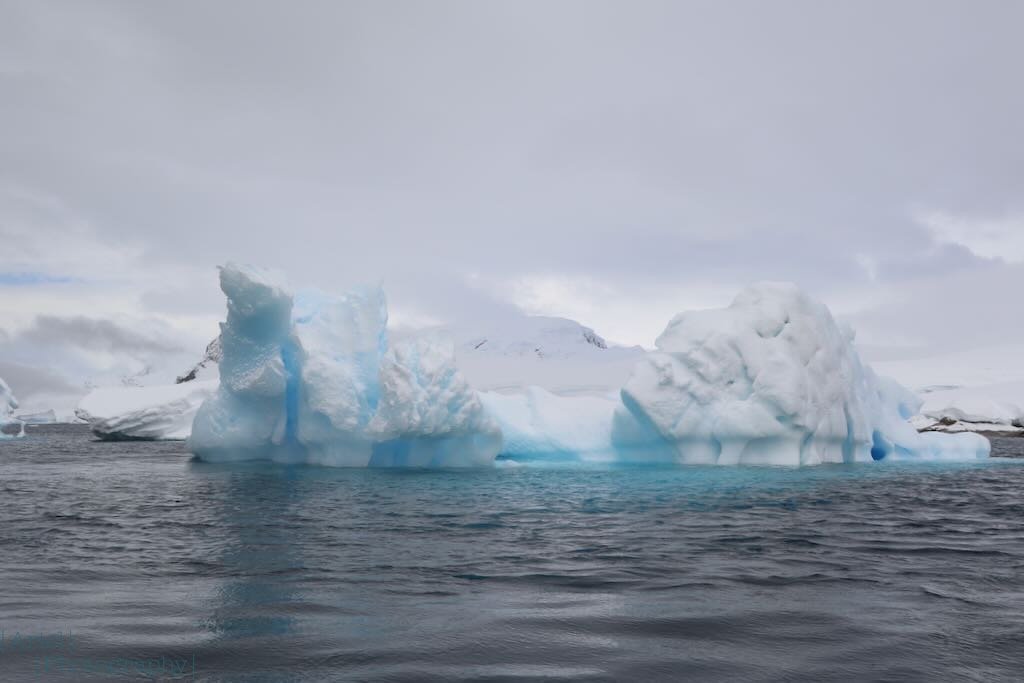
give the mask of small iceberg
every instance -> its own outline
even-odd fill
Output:
[[[76,417],[88,423],[93,434],[102,440],[114,441],[137,440],[186,440],[190,434],[194,418],[201,404],[216,392],[218,385],[216,380],[144,387],[128,386],[95,388],[80,401],[75,411]]]
[[[19,404],[8,384],[0,377],[0,439],[23,437],[25,433],[24,426],[24,422],[18,419],[13,412],[18,409]]]

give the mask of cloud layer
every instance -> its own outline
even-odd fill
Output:
[[[264,263],[328,288],[382,279],[400,322],[478,318],[511,310],[573,316],[620,342],[650,344],[672,313],[687,307],[720,305],[747,282],[760,279],[796,280],[853,322],[867,345],[923,350],[978,345],[990,334],[1024,337],[1024,326],[1005,314],[1024,282],[1020,216],[1024,214],[1024,91],[1016,85],[1024,58],[1021,3],[614,2],[500,3],[55,2],[30,0],[0,4],[0,326],[10,337],[80,316],[130,329],[163,326],[166,344],[202,350],[222,312],[214,265],[229,259]],[[110,338],[99,324],[79,339],[85,346]],[[26,349],[8,346],[8,361],[29,362]]]

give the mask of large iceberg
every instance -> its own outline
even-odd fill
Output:
[[[638,362],[623,389],[612,440],[626,458],[643,457],[648,446],[671,449],[672,459],[682,463],[803,465],[888,459],[933,458],[948,455],[986,457],[989,451],[989,441],[974,434],[921,436],[907,420],[918,412],[921,400],[894,381],[878,376],[862,363],[853,344],[853,331],[836,324],[827,308],[790,284],[760,283],[745,290],[726,308],[677,314],[656,342],[657,350]]]
[[[14,412],[20,406],[8,384],[0,377],[0,438],[8,438],[14,436],[24,436],[24,422],[15,417]]]
[[[191,449],[200,459],[215,461],[259,459],[347,466],[462,466],[490,464],[501,449],[501,434],[473,390],[455,367],[453,345],[432,337],[420,337],[389,347],[386,333],[387,311],[383,292],[378,288],[358,289],[339,297],[308,290],[294,295],[278,276],[258,268],[228,264],[221,269],[220,282],[228,303],[227,321],[221,325],[220,386],[215,396],[205,402],[196,415],[190,440]]]
[[[199,459],[218,461],[254,459],[346,466],[476,466],[501,461],[557,463],[565,462],[796,465],[902,459],[971,458],[988,456],[989,442],[979,435],[919,434],[908,420],[919,412],[920,399],[893,380],[878,376],[862,362],[854,346],[852,331],[837,324],[826,307],[789,284],[763,283],[746,289],[725,309],[680,314],[671,321],[651,353],[635,352],[633,371],[620,391],[564,396],[539,387],[478,394],[456,366],[454,346],[437,335],[418,335],[389,344],[386,301],[380,288],[357,289],[338,297],[311,290],[294,293],[276,276],[260,269],[229,264],[221,269],[221,286],[228,300],[228,317],[221,327],[220,386],[196,413],[189,443]]]

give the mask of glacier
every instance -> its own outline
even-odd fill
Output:
[[[292,293],[282,277],[267,270],[228,263],[220,269],[221,288],[227,298],[228,318],[221,326],[220,384],[216,394],[203,403],[196,415],[188,444],[198,459],[217,462],[254,459],[339,466],[478,466],[492,463],[501,449],[501,432],[455,365],[453,345],[427,335],[388,346],[386,301],[380,287],[357,289],[336,297],[313,289]]]
[[[0,377],[0,439],[24,436],[24,422],[20,420],[15,416],[14,411],[18,409],[19,404],[8,384]]]

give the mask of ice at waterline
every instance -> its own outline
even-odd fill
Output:
[[[259,268],[229,264],[220,269],[221,287],[227,298],[228,318],[220,327],[223,350],[219,389],[198,408],[189,445],[199,459],[217,462],[254,459],[339,466],[463,467],[492,465],[497,458],[525,463],[568,462],[798,465],[901,459],[951,459],[988,457],[989,441],[976,434],[917,433],[907,420],[918,412],[919,399],[895,382],[878,376],[858,358],[851,331],[836,324],[827,308],[790,284],[764,283],[747,288],[728,308],[679,314],[656,342],[657,349],[638,360],[629,380],[617,395],[565,397],[533,387],[514,394],[477,393],[456,366],[453,344],[431,333],[389,344],[385,298],[380,288],[364,288],[337,297],[316,291],[292,292],[279,276]]]

